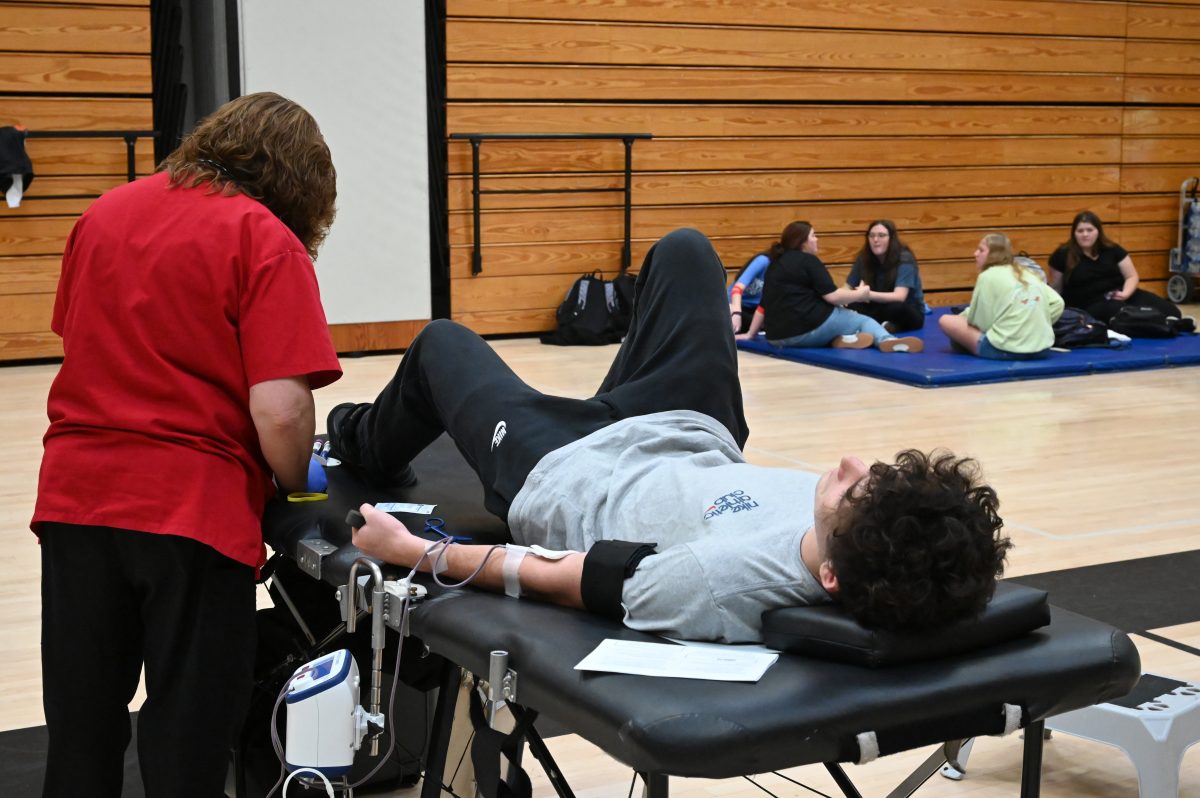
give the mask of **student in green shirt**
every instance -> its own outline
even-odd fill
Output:
[[[1061,316],[1064,305],[1059,295],[1034,273],[1014,263],[1011,243],[1007,236],[999,233],[985,235],[975,252],[976,264],[980,270],[969,306],[962,314],[941,316],[938,324],[955,346],[981,357],[999,360],[1026,360],[1045,356],[1054,342],[1053,323]]]

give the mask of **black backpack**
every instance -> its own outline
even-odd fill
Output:
[[[1109,327],[1114,331],[1133,338],[1174,338],[1180,330],[1172,321],[1178,322],[1178,319],[1171,320],[1162,312],[1153,308],[1124,305],[1109,319]]]
[[[572,285],[556,314],[557,330],[539,338],[543,344],[560,345],[603,345],[619,342],[628,330],[633,308],[633,277],[627,274],[620,274],[611,282],[603,279],[598,271],[580,276]]]
[[[1055,347],[1069,349],[1091,347],[1109,347],[1110,343],[1107,326],[1084,311],[1069,307],[1064,309],[1061,316],[1053,325]]]
[[[627,273],[621,272],[610,283],[613,289],[615,304],[612,310],[612,321],[615,329],[623,339],[631,324],[634,304],[635,282],[635,277]]]

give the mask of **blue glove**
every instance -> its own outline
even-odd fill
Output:
[[[323,493],[327,491],[328,482],[323,461],[316,454],[312,454],[308,467],[308,472],[306,490],[311,493]]]

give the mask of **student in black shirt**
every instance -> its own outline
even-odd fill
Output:
[[[837,288],[823,263],[817,256],[819,240],[810,223],[796,220],[786,227],[780,239],[803,242],[798,248],[789,248],[770,264],[767,269],[761,303],[746,333],[736,337],[744,339],[753,338],[764,325],[768,342],[778,347],[826,347],[860,349],[874,345],[882,352],[920,352],[924,343],[917,337],[896,337],[875,320],[845,307],[848,303],[868,301],[871,289],[865,281],[854,288]]]
[[[1103,225],[1098,216],[1090,211],[1082,211],[1072,221],[1072,237],[1054,252],[1049,261],[1049,282],[1062,296],[1067,306],[1084,310],[1106,324],[1124,305],[1155,308],[1167,316],[1181,317],[1180,309],[1168,300],[1138,288],[1139,278],[1132,260],[1127,251],[1104,235]]]

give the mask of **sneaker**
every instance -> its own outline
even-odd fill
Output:
[[[833,339],[830,344],[831,348],[848,349],[863,349],[871,346],[874,341],[874,337],[867,333],[858,333],[839,336]]]
[[[364,464],[357,443],[356,428],[366,411],[371,407],[370,403],[344,403],[336,406],[331,410],[327,418],[327,434],[330,446],[329,456],[336,459],[349,470],[359,476],[371,486],[381,488],[402,488],[414,486],[418,481],[417,475],[410,464],[406,464],[400,471],[389,475],[381,475],[370,472]]]
[[[889,321],[884,321],[881,325],[885,331],[891,334],[895,334],[897,331],[896,326],[893,322]]]
[[[352,466],[361,466],[361,460],[356,442],[355,429],[363,414],[371,405],[367,403],[343,403],[334,407],[328,415],[326,427],[330,448],[329,455]]]
[[[898,352],[899,353],[917,353],[923,351],[923,343],[922,339],[912,336],[906,336],[887,339],[879,343],[879,350],[886,353]]]

